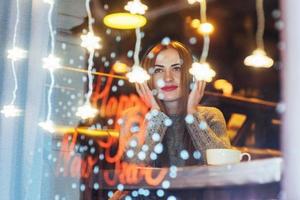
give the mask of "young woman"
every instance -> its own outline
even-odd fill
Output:
[[[191,88],[192,78],[188,71],[192,64],[192,57],[190,53],[184,45],[176,41],[172,41],[167,45],[157,44],[147,52],[142,61],[142,66],[151,73],[151,78],[148,83],[136,84],[136,89],[139,95],[143,100],[151,109],[145,118],[146,124],[145,131],[141,131],[143,137],[135,135],[134,131],[123,128],[134,126],[134,120],[128,120],[130,115],[124,117],[124,123],[121,129],[121,136],[128,138],[124,153],[122,160],[123,162],[132,163],[145,166],[160,167],[168,167],[172,166],[181,167],[189,165],[206,164],[206,160],[205,155],[206,149],[215,148],[230,148],[230,143],[226,133],[226,124],[222,113],[216,108],[210,107],[206,107],[199,105],[204,93],[205,87],[205,82],[201,81],[196,81]],[[167,191],[178,197],[182,196],[182,199],[199,199],[198,195],[191,192],[187,193],[178,191]],[[116,191],[111,199],[123,199],[125,195],[129,195],[129,191]],[[147,197],[140,196],[133,199],[162,199],[153,192]],[[133,124],[128,126],[128,121]]]
[[[206,107],[199,105],[204,93],[205,85],[205,81],[196,81],[191,88],[192,78],[188,71],[192,64],[192,55],[184,45],[176,41],[172,41],[167,45],[157,44],[147,52],[142,61],[142,66],[151,73],[151,78],[148,83],[136,84],[136,90],[140,96],[151,109],[146,119],[147,125],[143,144],[130,146],[130,141],[138,139],[133,137],[129,142],[123,157],[123,161],[143,164],[155,167],[168,167],[173,165],[180,167],[190,165],[206,163],[205,153],[206,149],[215,148],[230,148],[230,143],[226,133],[226,124],[222,113],[217,108],[211,107]],[[133,154],[125,154],[129,151],[134,152]]]

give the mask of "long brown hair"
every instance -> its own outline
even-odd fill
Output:
[[[171,41],[170,43],[166,45],[159,43],[150,48],[145,54],[141,62],[142,67],[148,71],[148,73],[150,69],[154,67],[157,56],[161,51],[171,48],[177,50],[178,53],[180,57],[182,63],[181,70],[181,78],[180,82],[181,90],[181,98],[180,102],[181,108],[180,113],[182,114],[186,114],[186,111],[190,85],[192,78],[188,71],[192,64],[192,56],[190,52],[186,46],[181,43],[177,41]],[[156,95],[155,98],[160,108],[163,112],[168,114],[168,113],[163,103]],[[154,82],[152,77],[150,78],[149,85],[150,89],[153,90],[154,88]]]

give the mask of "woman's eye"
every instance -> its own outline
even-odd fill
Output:
[[[155,68],[157,69],[154,69],[154,73],[159,73],[163,72],[163,70],[159,68]]]
[[[181,71],[181,67],[180,66],[176,66],[172,68],[174,69],[172,70],[177,71]]]

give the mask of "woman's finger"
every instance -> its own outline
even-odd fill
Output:
[[[146,83],[144,83],[140,84],[141,88],[140,86],[142,92],[145,96],[147,99],[149,96],[149,95],[146,89],[145,84]]]
[[[120,200],[126,195],[130,192],[128,191],[121,191],[117,190],[109,200]]]
[[[200,93],[201,94],[203,95],[205,90],[206,84],[205,80],[204,82],[203,80],[202,83]]]
[[[142,99],[143,97],[143,96],[142,92],[138,83],[135,83],[135,87],[137,92]]]
[[[197,91],[200,95],[202,93],[204,88],[205,88],[205,81],[198,81],[198,87]]]
[[[152,95],[152,92],[149,87],[147,83],[144,83],[144,87],[146,91],[149,95]]]

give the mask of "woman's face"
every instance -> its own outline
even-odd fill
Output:
[[[158,98],[162,99],[164,101],[176,101],[180,99],[181,95],[181,87],[180,83],[181,77],[181,70],[182,64],[178,51],[174,49],[170,48],[160,52],[157,56],[154,67],[154,72],[153,76],[154,86],[155,88],[158,92]]]

